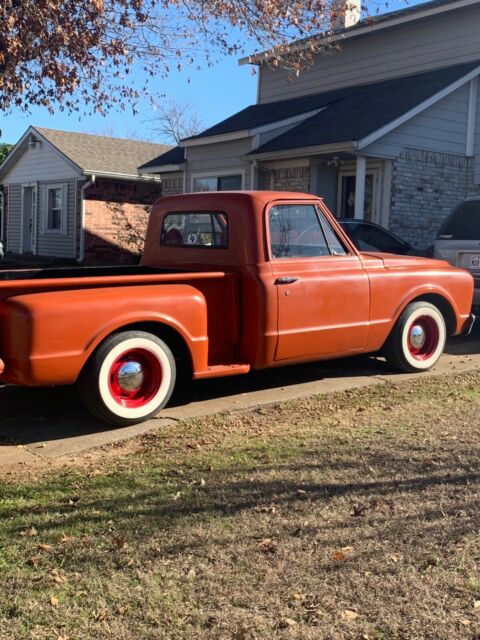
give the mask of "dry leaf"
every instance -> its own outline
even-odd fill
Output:
[[[39,556],[35,556],[29,559],[29,563],[35,567],[36,568],[38,568],[41,563],[42,560],[41,559]]]
[[[78,539],[74,536],[69,536],[65,534],[63,534],[60,540],[61,543],[67,543],[72,542],[77,540]]]
[[[45,543],[40,543],[42,544],[38,544],[38,549],[43,551],[47,551],[51,549],[52,547],[52,545]]]
[[[467,619],[464,619],[460,621],[463,626],[468,626],[472,624],[471,620]]]
[[[57,640],[69,640],[68,636],[66,635],[59,635],[57,638]]]
[[[50,598],[50,603],[53,607],[57,607],[59,602],[58,598],[52,595]]]
[[[262,540],[258,543],[257,548],[261,551],[265,553],[275,553],[278,549],[278,542],[275,540],[268,538]]]
[[[296,592],[291,595],[291,599],[295,601],[302,602],[306,599],[306,596],[303,594]]]
[[[33,537],[37,535],[38,535],[38,531],[33,527],[30,528],[26,530],[21,532],[20,531],[20,536],[25,537]]]
[[[360,614],[353,610],[347,609],[343,611],[341,615],[343,619],[348,620],[355,620],[358,618]]]
[[[474,609],[480,609],[480,600],[476,600],[474,603]]]
[[[94,620],[98,622],[98,621],[102,621],[106,619],[108,615],[108,611],[105,609],[98,609],[100,610],[95,610],[93,613]]]
[[[336,561],[344,561],[346,558],[346,554],[341,551],[336,551],[332,552],[332,559]]]

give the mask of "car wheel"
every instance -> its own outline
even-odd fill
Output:
[[[176,367],[173,355],[166,343],[153,334],[140,331],[127,331],[110,336],[102,343],[87,364],[79,380],[79,391],[84,404],[90,413],[99,419],[115,426],[126,426],[142,422],[150,418],[166,405],[172,393],[176,378]]]
[[[427,302],[420,301],[409,304],[402,313],[393,328],[383,350],[387,362],[397,369],[406,372],[426,371],[434,366],[443,352],[446,340],[446,327],[444,317],[437,307]]]

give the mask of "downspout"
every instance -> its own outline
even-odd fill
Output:
[[[95,183],[96,179],[95,174],[92,174],[87,182],[84,183],[80,189],[81,195],[81,219],[80,242],[79,255],[78,262],[83,263],[84,259],[85,247],[85,191]]]

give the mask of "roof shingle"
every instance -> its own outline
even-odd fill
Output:
[[[139,166],[172,148],[170,145],[160,144],[88,134],[62,131],[38,127],[33,127],[36,131],[79,167],[82,171],[92,173],[105,173],[115,175],[137,175]]]

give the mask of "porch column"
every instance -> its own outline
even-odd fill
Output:
[[[356,176],[355,199],[355,208],[354,215],[355,219],[364,219],[365,184],[366,178],[366,158],[363,156],[357,156],[356,165]]]

